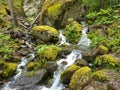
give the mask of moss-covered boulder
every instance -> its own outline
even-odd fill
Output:
[[[73,44],[77,44],[80,38],[82,30],[82,27],[78,22],[74,21],[70,21],[72,22],[68,25],[67,25],[64,33],[68,41]]]
[[[95,72],[93,72],[93,78],[98,81],[108,81],[109,80],[109,76],[107,74],[107,69],[101,69],[103,70],[99,70]]]
[[[51,41],[55,42],[57,39],[58,33],[56,29],[52,27],[45,25],[41,25],[43,26],[34,26],[32,29],[31,33],[35,39],[36,39],[38,43],[47,43]]]
[[[102,45],[99,45],[98,49],[98,53],[101,54],[107,54],[109,50],[108,48]]]
[[[120,73],[118,71],[110,69],[103,69],[96,71],[92,73],[93,79],[95,80],[94,84],[96,84],[94,85],[100,89],[97,90],[105,90],[103,89],[110,90],[119,90],[120,86]]]
[[[113,68],[119,68],[120,67],[119,62],[120,64],[119,60],[118,60],[114,57],[112,55],[106,54],[104,55],[103,55],[96,57],[95,62],[94,60],[94,65],[98,67],[102,67]]]
[[[76,71],[79,69],[80,69],[80,67],[76,65],[72,64],[74,65],[71,65],[61,73],[61,80],[64,84],[68,84],[70,81],[72,76],[75,72]]]
[[[48,45],[50,46],[44,45],[43,45],[38,49],[37,53],[38,55],[38,59],[39,57],[41,61],[42,59],[50,61],[51,60],[55,60],[60,52],[61,52],[62,49],[60,47],[53,45]]]
[[[73,75],[69,84],[69,90],[78,90],[83,89],[84,86],[90,82],[91,78],[91,69],[88,67],[83,67],[79,69],[73,74]]]
[[[67,20],[68,18],[72,18],[76,19],[80,17],[81,12],[80,3],[81,5],[81,0],[77,1],[79,0],[56,0],[58,1],[52,0],[45,0],[43,5],[41,9],[41,15],[39,21],[43,24],[45,24],[57,27],[65,26],[66,22],[67,24]]]
[[[49,17],[54,20],[58,18],[60,16],[58,16],[62,11],[62,4],[58,3],[59,4],[55,4],[49,7],[47,11],[48,15],[48,17]]]
[[[36,71],[33,71],[24,73],[23,72],[21,76],[14,80],[14,82],[10,83],[11,87],[12,88],[16,88],[16,87],[24,89],[26,90],[33,89],[33,86],[40,82],[42,80],[46,73],[46,70],[44,69],[40,69]],[[22,86],[23,87],[21,87],[21,86]]]
[[[5,63],[5,65],[3,75],[4,78],[9,78],[13,76],[13,74],[14,76],[16,72],[15,72],[17,68],[18,64],[16,63]]]
[[[107,54],[109,50],[106,46],[102,45],[101,45],[94,47],[91,53],[92,56],[103,55],[103,54]]]

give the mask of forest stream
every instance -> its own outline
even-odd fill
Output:
[[[0,0],[0,90],[120,90],[120,0]]]

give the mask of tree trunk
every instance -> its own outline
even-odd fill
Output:
[[[8,0],[8,3],[10,8],[10,12],[13,20],[13,24],[16,26],[18,26],[18,23],[16,15],[14,9],[13,1],[12,0]]]
[[[100,0],[100,9],[104,9],[104,6],[105,0]]]

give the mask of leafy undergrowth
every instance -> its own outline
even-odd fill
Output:
[[[92,48],[97,45],[103,45],[107,47],[108,47],[109,50],[113,52],[120,50],[120,21],[119,23],[120,17],[120,10],[119,8],[115,10],[111,9],[104,10],[102,9],[98,12],[92,12],[87,15],[89,25],[90,24],[92,24],[93,28],[90,28],[90,32],[88,33],[88,37],[92,40],[91,47]]]

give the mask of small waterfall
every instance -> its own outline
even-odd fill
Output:
[[[88,30],[88,27],[84,27],[82,31],[82,38],[81,36],[80,40],[77,45],[84,47],[87,47],[85,48],[89,47],[91,42],[90,39],[87,38],[87,34],[86,34]]]
[[[49,88],[48,88],[44,86],[40,86],[39,90],[61,90],[65,88],[64,86],[60,81],[60,76],[63,70],[67,69],[66,68],[74,63],[76,59],[82,58],[82,54],[81,51],[77,50],[73,50],[67,57],[66,59],[62,59],[58,61],[57,60],[58,70],[54,72],[53,81],[53,83],[51,87]],[[90,41],[87,37],[87,33],[86,35],[88,28],[89,27],[84,27],[82,30],[82,36],[80,40],[77,45],[80,46],[78,45],[83,46],[87,47],[85,48],[89,47],[90,43]],[[65,43],[66,44],[67,43],[66,40],[65,36],[61,33],[60,32],[59,37],[61,42],[60,45],[64,44]],[[64,65],[62,64],[62,62],[66,62],[68,64]],[[68,44],[70,45],[69,42]]]
[[[67,44],[65,45],[70,45],[70,43],[67,43],[66,38],[63,34],[63,32],[61,30],[59,33],[59,38],[60,44],[58,45]]]
[[[11,88],[11,84],[15,85],[14,84],[17,79],[19,79],[19,78],[22,74],[24,68],[25,71],[26,64],[27,64],[32,60],[33,60],[35,56],[33,52],[32,54],[28,54],[26,57],[22,57],[21,60],[20,64],[17,66],[17,73],[13,78],[13,80],[8,82],[9,83],[6,83],[2,89],[3,90],[20,90],[16,87],[17,88]]]

